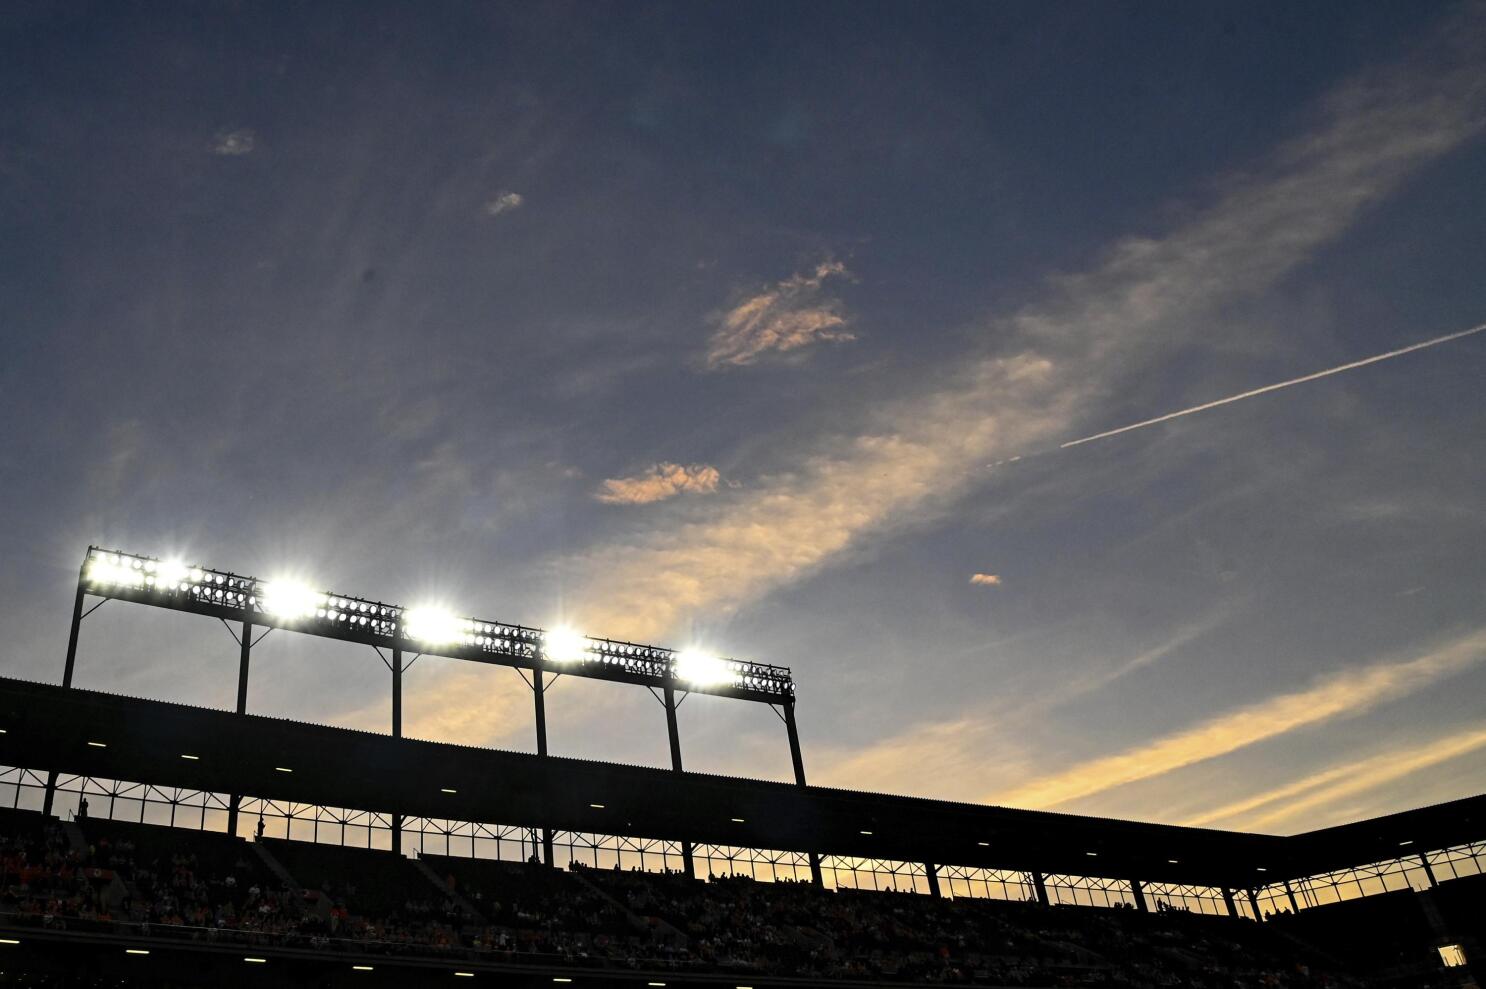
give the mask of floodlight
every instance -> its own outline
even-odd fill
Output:
[[[402,618],[404,635],[428,645],[445,645],[462,641],[469,635],[470,623],[448,611],[437,607],[415,607],[404,612]]]
[[[87,580],[96,585],[141,586],[144,581],[144,573],[133,568],[123,559],[116,555],[97,555],[92,558],[87,569]]]
[[[734,671],[728,662],[713,655],[695,650],[685,650],[675,655],[675,676],[695,686],[715,686],[732,682],[734,678]]]
[[[173,590],[178,589],[187,579],[191,571],[184,563],[178,560],[170,560],[157,562],[146,563],[146,571],[153,570],[154,587]]]
[[[569,663],[581,660],[588,648],[587,641],[583,635],[565,625],[544,632],[542,648],[544,658],[557,663]]]
[[[302,582],[291,580],[274,580],[261,585],[258,594],[258,602],[262,610],[278,618],[290,620],[313,616],[317,610],[324,607],[325,596]]]

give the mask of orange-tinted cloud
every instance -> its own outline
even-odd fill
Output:
[[[978,572],[971,575],[969,581],[972,585],[989,586],[999,586],[1002,582],[1000,575],[983,573]]]
[[[824,293],[823,286],[827,279],[849,277],[847,270],[841,262],[827,261],[819,264],[812,272],[797,274],[739,303],[721,315],[718,327],[711,338],[705,364],[709,369],[750,364],[766,353],[795,351],[817,343],[851,341],[855,336],[845,328],[847,321],[842,302]]]
[[[602,503],[637,505],[662,501],[684,493],[707,494],[714,493],[721,478],[718,470],[712,466],[700,464],[682,465],[662,461],[635,476],[604,480],[594,497]]]
[[[1424,655],[1401,661],[1386,662],[1329,676],[1304,689],[1280,695],[1220,715],[1174,733],[1112,755],[1097,757],[1035,780],[999,796],[999,801],[1014,806],[1041,808],[1052,807],[1227,754],[1287,732],[1339,718],[1354,716],[1462,671],[1486,659],[1486,629],[1481,629],[1442,645]]]

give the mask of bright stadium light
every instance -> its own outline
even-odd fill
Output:
[[[547,660],[558,663],[570,663],[580,661],[587,650],[587,640],[583,635],[566,626],[560,626],[543,633],[542,653]]]
[[[94,556],[89,563],[87,570],[87,579],[94,585],[135,587],[143,585],[145,576],[141,562],[137,559],[131,560],[114,554],[100,554]]]
[[[281,619],[291,620],[314,616],[317,610],[324,609],[326,596],[301,582],[292,580],[274,580],[261,585],[257,601],[266,613]]]
[[[402,618],[404,634],[410,638],[431,646],[444,645],[464,641],[469,634],[470,623],[447,610],[435,607],[415,607],[404,612]]]
[[[733,670],[728,662],[716,656],[696,650],[689,649],[676,654],[675,661],[675,675],[693,686],[706,687],[731,683],[734,678]]]
[[[148,561],[143,568],[147,571],[146,583],[151,584],[158,589],[177,590],[187,581],[191,571],[181,560],[167,560],[165,561]]]

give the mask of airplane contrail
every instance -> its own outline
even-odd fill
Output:
[[[1486,323],[1477,326],[1330,368],[1226,397],[1060,444],[1059,449],[1065,449],[1092,442],[1279,390],[1376,363],[1486,331]]]

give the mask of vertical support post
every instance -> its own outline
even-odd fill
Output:
[[[1149,912],[1149,908],[1145,897],[1142,883],[1136,879],[1130,879],[1130,885],[1137,909],[1142,912]]]
[[[537,753],[540,757],[548,756],[547,731],[544,690],[544,672],[540,664],[542,659],[539,654],[538,664],[533,670],[533,678],[532,682],[534,698]],[[547,867],[554,868],[553,854],[554,834],[550,827],[544,827],[542,831],[543,861]]]
[[[803,787],[807,785],[794,710],[794,700],[791,696],[782,703],[793,768],[797,785]],[[822,889],[824,885],[819,852],[808,852],[812,880],[817,887]]]
[[[400,622],[394,626],[392,656],[392,696],[391,700],[392,728],[392,737],[401,739],[402,735],[402,678],[403,672],[402,651],[400,647],[401,629]],[[403,816],[399,813],[393,813],[391,825],[391,849],[396,854],[402,854],[402,832]]]
[[[1043,874],[1039,871],[1033,871],[1031,875],[1037,902],[1044,906],[1049,905],[1049,900],[1046,888]]]
[[[1257,892],[1253,889],[1249,889],[1247,893],[1251,908],[1254,915],[1254,919],[1258,922],[1263,922],[1263,915],[1257,897]]]
[[[243,613],[240,644],[240,662],[236,704],[236,714],[241,715],[246,714],[246,709],[253,629],[251,605],[245,596],[243,604]],[[241,794],[229,794],[227,833],[232,836],[237,835]]]
[[[674,684],[668,680],[664,687],[663,696],[663,703],[666,711],[668,735],[673,771],[679,773],[684,771],[681,752]],[[682,840],[683,871],[688,878],[695,878],[694,847],[689,839]]]
[[[70,628],[62,684],[64,688],[72,685],[85,593],[82,584],[82,574],[80,573]]]
[[[63,688],[70,688],[72,684],[85,593],[83,587],[83,575],[80,571],[71,622],[62,683]],[[44,793],[43,815],[50,815],[53,808],[58,772],[54,769],[48,772],[47,781]]]
[[[1427,857],[1427,852],[1421,851],[1419,854],[1419,859],[1423,868],[1429,883],[1430,888],[1434,888],[1438,886],[1437,880]]]
[[[1225,886],[1222,890],[1223,899],[1227,908],[1229,915],[1235,918],[1239,917],[1239,913],[1234,900],[1233,891]]]
[[[938,874],[938,867],[932,863],[925,863],[925,871],[930,894],[933,898],[938,899],[942,897]]]
[[[1290,904],[1291,910],[1293,914],[1298,914],[1299,910],[1298,903],[1292,887],[1288,879],[1284,881],[1284,887]]]

